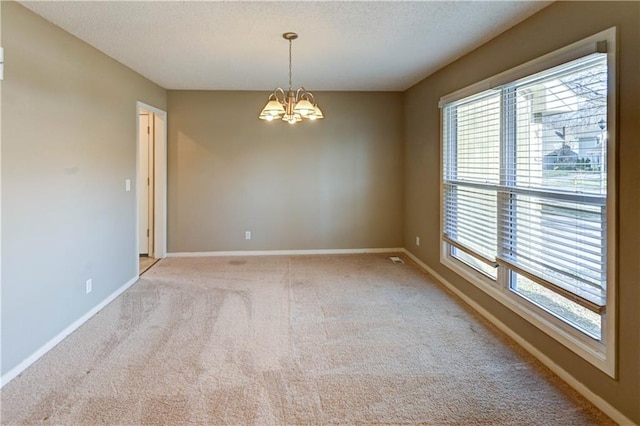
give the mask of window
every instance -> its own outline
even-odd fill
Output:
[[[442,99],[442,256],[443,262],[602,369],[613,375],[613,319],[614,211],[612,156],[615,141],[611,131],[615,102],[613,59],[614,30],[609,30],[545,57],[448,96]]]

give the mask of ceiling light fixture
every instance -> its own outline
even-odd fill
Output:
[[[289,82],[288,91],[286,92],[280,87],[276,88],[270,95],[267,103],[260,113],[259,118],[268,121],[272,121],[275,119],[281,119],[292,124],[307,119],[314,120],[324,118],[323,113],[317,105],[313,94],[302,87],[298,88],[295,92],[292,88],[292,41],[298,38],[298,34],[291,32],[287,32],[282,35],[289,43]]]

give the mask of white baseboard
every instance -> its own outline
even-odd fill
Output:
[[[223,251],[201,252],[179,252],[167,253],[167,257],[216,257],[231,256],[260,256],[305,255],[350,254],[375,253],[395,253],[404,252],[405,248],[363,248],[361,249],[320,249],[298,250],[270,250],[248,251]]]
[[[615,421],[621,425],[634,425],[636,424],[606,401],[592,391],[565,370],[528,342],[484,308],[466,295],[414,255],[406,249],[402,249],[402,252],[412,259],[418,266],[438,280],[443,285],[499,329],[511,338],[574,389]]]
[[[81,317],[66,328],[27,358],[0,378],[0,389],[17,376],[63,340],[107,305],[130,287],[140,278],[137,275],[111,294],[105,299]]]

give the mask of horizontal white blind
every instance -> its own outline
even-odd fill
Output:
[[[490,264],[494,262],[509,270],[523,274],[537,282],[598,312],[606,305],[607,224],[607,61],[605,53],[592,53],[581,58],[477,94],[443,105],[443,232],[445,241]]]
[[[515,186],[578,193],[606,194],[606,131],[607,103],[607,75],[606,54],[594,54],[580,60],[569,63],[519,81],[512,86],[514,90],[505,98],[506,108],[512,110],[515,121],[515,166],[507,169],[505,179]]]
[[[607,76],[606,54],[597,53],[514,82],[505,89],[504,108],[511,112],[513,142],[508,143],[514,152],[504,168],[504,201],[500,213],[500,257],[512,265],[578,297],[588,308],[600,307],[606,305],[606,195],[607,189],[606,156]]]
[[[476,254],[487,263],[495,263],[497,244],[496,236],[497,226],[496,218],[497,196],[496,191],[481,190],[460,185],[445,184],[445,206],[444,210],[445,218],[445,226],[444,235],[453,243],[472,250],[472,254]]]
[[[500,259],[575,295],[587,302],[589,308],[605,306],[605,297],[606,259],[605,255],[606,215],[605,206],[555,200],[551,197],[531,197],[512,194],[501,213],[500,239],[502,243]]]
[[[445,140],[451,140],[451,144],[445,144],[444,175],[444,234],[447,239],[462,248],[468,248],[477,257],[487,263],[495,263],[497,244],[497,195],[496,186],[500,180],[500,122],[501,108],[499,91],[488,91],[449,106],[443,110]]]

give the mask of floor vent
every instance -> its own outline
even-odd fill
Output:
[[[394,256],[389,257],[389,258],[393,263],[398,264],[404,264],[404,262],[400,257]]]

